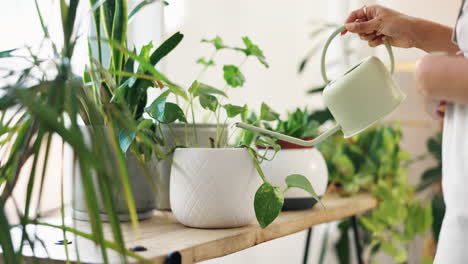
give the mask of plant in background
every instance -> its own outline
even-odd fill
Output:
[[[429,168],[425,171],[423,173],[421,177],[421,181],[417,187],[417,192],[427,192],[432,205],[432,216],[433,220],[432,227],[432,235],[436,244],[438,241],[443,219],[445,214],[445,204],[443,196],[441,183],[442,177],[442,133],[440,132],[428,139],[426,144],[428,152],[436,162],[436,166]]]
[[[341,194],[348,195],[364,190],[370,191],[379,201],[379,206],[371,212],[361,217],[360,222],[367,234],[365,254],[365,259],[370,261],[375,254],[381,250],[392,257],[396,263],[406,263],[408,243],[413,240],[416,235],[425,233],[432,224],[431,208],[430,204],[423,205],[415,196],[415,188],[408,184],[408,174],[402,163],[409,160],[409,155],[399,145],[402,135],[401,129],[397,123],[385,125],[381,124],[350,139],[343,139],[341,135],[336,136],[322,143],[319,147],[326,159],[332,185],[338,185]],[[346,225],[342,224],[341,236],[348,236]],[[346,259],[340,257],[342,263],[348,263]],[[336,253],[339,255],[344,254],[345,250]],[[347,249],[344,245],[340,249]]]

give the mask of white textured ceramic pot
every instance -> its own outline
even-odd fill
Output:
[[[210,148],[210,138],[216,138],[216,124],[196,124],[196,131],[198,138],[198,142],[195,138],[193,125],[187,125],[180,123],[171,125],[171,130],[166,126],[162,125],[162,130],[165,141],[164,149],[168,152],[172,150],[177,145],[174,139],[174,136],[178,138],[179,144],[184,145],[188,145],[187,138],[191,147]],[[156,201],[156,208],[160,210],[167,210],[171,209],[169,191],[171,168],[173,156],[171,155],[164,160],[162,160],[157,164],[155,173],[157,194]],[[224,125],[223,136],[224,141],[227,141],[228,128]]]
[[[285,180],[286,176],[293,174],[301,174],[308,178],[316,192],[318,196],[322,196],[326,191],[328,180],[328,171],[325,160],[320,152],[315,147],[301,147],[288,143],[280,142],[282,148],[277,154],[275,158],[271,161],[266,161],[262,162],[261,166],[265,175],[272,184],[281,187],[281,189],[286,188]],[[290,188],[285,194],[285,200],[283,210],[299,210],[313,207],[317,201],[313,198],[304,190],[296,188]],[[261,149],[259,153],[263,155],[271,156],[274,151]]]
[[[251,156],[246,149],[238,148],[180,148],[175,151],[171,173],[170,192],[170,199],[173,212],[177,220],[186,226],[200,228],[228,228],[244,226],[255,222],[254,201],[255,192],[261,184],[261,179],[256,170]]]

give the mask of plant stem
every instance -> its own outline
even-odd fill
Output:
[[[216,119],[217,117],[217,124],[216,133],[218,139],[219,129],[219,117],[221,113],[221,108],[220,106],[217,110],[217,114],[215,113],[214,112]],[[240,68],[244,65],[247,60],[248,56],[245,56],[244,59],[237,67]],[[229,85],[226,83],[222,90],[226,93],[228,91]],[[207,119],[208,122],[211,118],[211,112]],[[222,105],[222,101],[221,102],[220,100],[219,105]]]
[[[181,145],[181,143],[178,139],[170,124],[167,124],[167,126],[170,132],[173,137],[176,144],[177,145]]]
[[[195,141],[196,146],[199,146],[199,140],[197,130],[195,118],[195,113],[193,103],[193,98],[191,94],[190,103],[189,101],[192,115],[192,120],[193,130]]]
[[[193,99],[194,99],[192,94],[190,94],[190,98],[189,105],[191,112],[193,128],[192,127],[193,130],[195,141],[196,146],[199,146],[199,141],[196,124],[195,112],[194,108]],[[199,81],[202,77],[204,73],[205,73],[209,66],[210,65],[204,65],[200,71],[195,79],[195,81]],[[210,56],[210,57],[208,61],[210,61],[214,60],[218,50],[214,50]]]
[[[257,153],[252,148],[248,147],[246,147],[248,151],[251,156],[254,163],[254,165],[257,171],[264,183],[269,183],[266,178],[261,168],[257,158]]]

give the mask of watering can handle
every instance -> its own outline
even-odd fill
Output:
[[[327,51],[329,46],[331,42],[338,34],[344,30],[345,30],[345,25],[343,25],[336,29],[330,36],[326,42],[322,53],[321,62],[321,71],[323,79],[327,85],[330,81],[327,76],[326,71],[326,65],[325,60]],[[391,46],[388,42],[389,41],[384,41],[384,44],[389,55],[390,59],[391,66],[390,67],[391,74],[395,73],[394,72],[395,65],[393,52]]]

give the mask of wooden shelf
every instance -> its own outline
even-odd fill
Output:
[[[283,212],[268,228],[262,230],[255,224],[239,228],[225,229],[198,229],[186,227],[177,222],[171,212],[155,211],[155,216],[150,219],[140,222],[139,229],[139,235],[135,233],[130,223],[124,223],[122,227],[127,245],[131,247],[139,245],[148,249],[144,252],[138,252],[142,256],[156,263],[162,264],[170,253],[180,253],[183,264],[188,264],[223,256],[243,250],[264,242],[289,235],[309,228],[315,225],[342,219],[365,212],[377,206],[377,200],[369,194],[363,193],[348,197],[340,197],[335,194],[326,194],[322,200],[326,208],[325,210],[319,205],[312,209],[307,210]],[[58,240],[63,240],[62,230],[41,226],[36,229],[38,237],[42,239],[47,249],[49,257],[38,242],[35,247],[38,263],[65,263],[65,246],[55,244]],[[93,243],[83,238],[76,237],[72,234],[67,234],[67,238],[73,242],[68,246],[71,263],[76,263],[77,258],[76,253],[78,248],[80,263],[102,263],[101,254]],[[90,227],[86,221],[73,221],[67,218],[67,225],[73,226],[83,232],[90,232]],[[120,259],[114,252],[108,251],[112,263],[119,263]],[[60,218],[56,215],[45,221],[50,223],[61,224]],[[22,252],[28,260],[32,259],[31,249],[27,248]],[[110,239],[110,229],[106,223],[106,237]]]

